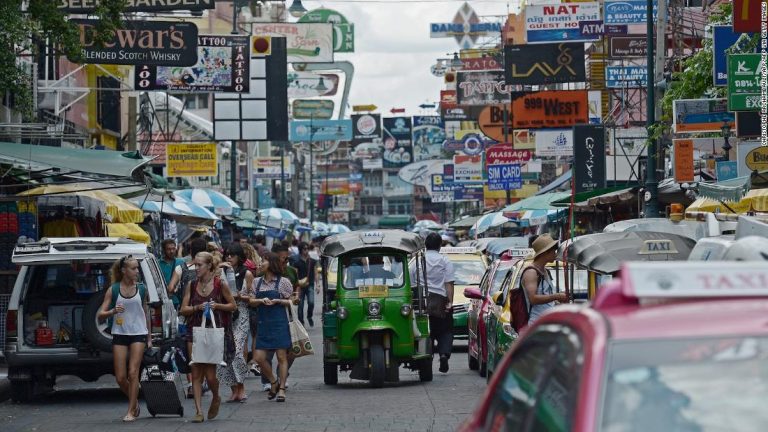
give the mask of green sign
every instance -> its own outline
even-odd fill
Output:
[[[330,100],[306,99],[295,99],[292,104],[292,114],[294,119],[322,119],[327,120],[332,118],[334,109],[334,101]]]
[[[308,12],[297,21],[300,23],[333,23],[333,36],[334,52],[349,53],[354,52],[354,24],[350,23],[342,14],[334,10],[321,8]]]
[[[760,88],[761,76],[761,54],[734,54],[728,55],[728,111],[756,111],[760,110],[761,86]]]

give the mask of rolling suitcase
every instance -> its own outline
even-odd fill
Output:
[[[162,371],[158,365],[150,365],[143,369],[141,377],[141,389],[148,411],[153,417],[157,415],[178,415],[183,417],[183,408],[180,397],[183,391],[183,387],[179,373]]]

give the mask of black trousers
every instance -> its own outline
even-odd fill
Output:
[[[451,311],[442,318],[431,316],[429,317],[430,329],[430,335],[433,341],[438,345],[434,352],[442,356],[450,357],[452,349],[453,339],[453,315]]]

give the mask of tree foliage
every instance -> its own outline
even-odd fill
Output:
[[[30,76],[27,69],[19,62],[19,58],[26,58],[29,62],[33,61],[37,53],[36,41],[48,41],[48,45],[54,48],[54,55],[65,55],[74,61],[81,59],[80,37],[77,27],[67,19],[66,15],[55,7],[56,2],[49,0],[1,0],[0,5],[0,95],[13,94],[15,102],[15,107],[27,120],[34,117],[31,81],[37,78]],[[102,0],[93,15],[99,20],[96,39],[97,43],[104,43],[119,25],[122,11],[127,0]]]

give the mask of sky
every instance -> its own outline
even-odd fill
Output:
[[[349,101],[350,105],[376,105],[380,113],[388,115],[391,108],[406,108],[406,115],[435,114],[420,109],[419,104],[439,102],[439,92],[443,87],[443,79],[433,76],[429,69],[440,58],[446,58],[460,49],[454,38],[430,39],[429,23],[450,23],[465,1],[447,0],[379,0],[375,2],[364,0],[331,0],[327,1],[303,1],[304,8],[311,10],[322,7],[337,10],[355,25],[355,52],[347,54],[335,53],[335,59],[351,61],[355,68]],[[470,1],[470,5],[480,17],[497,15],[497,21],[503,23],[508,10],[515,12],[517,1],[496,0]],[[290,5],[292,1],[286,0],[286,5]]]

